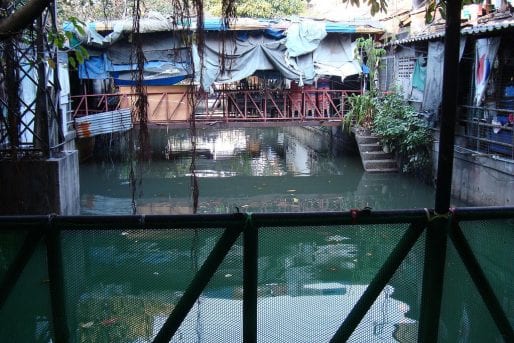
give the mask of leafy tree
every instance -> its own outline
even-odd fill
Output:
[[[369,70],[370,90],[372,91],[376,91],[377,87],[375,83],[380,64],[381,57],[385,55],[386,52],[385,49],[377,47],[372,37],[365,38],[359,37],[356,41],[356,52],[355,50],[356,59],[363,63],[365,62]]]
[[[306,4],[306,0],[237,0],[236,5],[237,11],[237,15],[241,17],[275,18],[276,17],[292,15],[301,13],[304,9]],[[205,0],[205,9],[212,14],[217,16],[221,15],[221,0]]]

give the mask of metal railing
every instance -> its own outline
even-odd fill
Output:
[[[319,89],[300,89],[294,90],[273,90],[269,89],[245,90],[219,89],[211,95],[204,93],[195,93],[195,119],[196,123],[229,122],[264,122],[268,123],[317,122],[323,121],[324,125],[338,125],[348,109],[347,100],[348,96],[359,91]],[[149,105],[148,124],[187,124],[191,119],[192,108],[189,93],[182,91],[159,93],[147,93],[148,98],[153,103]],[[135,94],[100,94],[73,96],[73,118],[79,117],[131,107],[131,99],[135,98]]]
[[[61,233],[68,232],[94,231],[99,232],[116,228],[124,230],[183,230],[224,229],[222,233],[196,274],[153,340],[153,342],[169,342],[175,334],[238,238],[242,235],[243,255],[242,338],[243,342],[257,342],[257,318],[259,235],[263,229],[312,228],[327,226],[337,226],[345,230],[357,225],[366,229],[378,224],[403,224],[409,226],[369,284],[346,318],[341,318],[341,324],[329,342],[344,342],[348,340],[379,295],[382,292],[423,232],[441,235],[444,242],[448,236],[454,246],[504,340],[510,342],[514,341],[513,329],[508,317],[465,236],[461,227],[462,222],[508,219],[507,229],[512,235],[514,215],[514,207],[489,207],[483,208],[457,208],[442,216],[429,209],[385,211],[353,210],[347,212],[259,214],[237,213],[230,215],[120,216],[89,217],[81,216],[40,216],[0,217],[0,234],[11,232],[26,233],[23,243],[4,274],[0,286],[0,311],[4,310],[7,299],[16,287],[17,281],[39,243],[44,242],[46,249],[52,313],[52,335],[56,342],[71,342],[67,318],[70,308],[66,307],[65,282],[63,271],[62,242]],[[426,321],[439,320],[439,309],[432,306],[421,306],[418,340],[422,342],[437,341],[437,336],[423,330]],[[437,263],[431,263],[429,254],[425,253],[424,272],[422,293],[424,297],[438,296],[433,292],[428,275],[431,269],[437,268]],[[427,252],[434,247],[427,237],[425,248]],[[431,301],[436,303],[442,300],[431,297]],[[444,261],[445,251],[438,251]]]
[[[457,136],[463,137],[466,143],[465,147],[478,153],[503,156],[514,159],[514,110],[495,108],[468,106],[461,106],[460,116],[458,119],[460,124],[464,127],[463,132],[457,134]]]

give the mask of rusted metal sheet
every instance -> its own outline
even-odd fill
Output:
[[[116,132],[121,132],[129,130],[133,127],[131,117],[131,110],[127,108],[80,117],[75,118],[75,129],[79,138],[89,137]]]

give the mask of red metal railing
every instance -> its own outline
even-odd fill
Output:
[[[195,122],[290,122],[327,121],[340,122],[347,110],[347,96],[358,91],[322,89],[307,89],[299,88],[288,90],[274,90],[270,89],[246,90],[220,89],[211,94],[203,93],[197,93],[194,97],[194,103]],[[186,123],[191,120],[192,107],[188,92],[178,92],[147,93],[149,101],[148,120],[149,124],[169,124]],[[73,96],[73,118],[130,107],[136,94],[100,94]]]

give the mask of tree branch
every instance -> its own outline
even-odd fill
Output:
[[[0,21],[0,36],[9,36],[18,33],[29,26],[36,18],[38,18],[53,0],[30,0],[30,1],[11,15]]]

